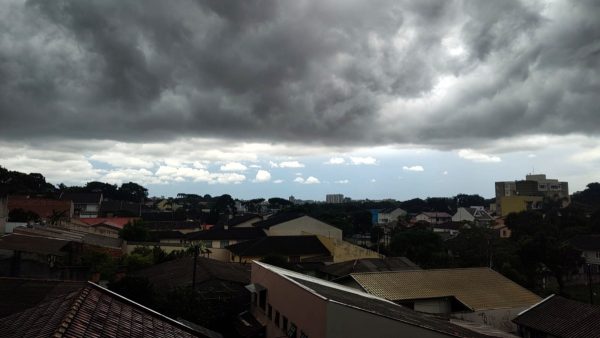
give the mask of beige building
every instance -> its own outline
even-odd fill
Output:
[[[338,240],[342,240],[342,230],[305,214],[297,213],[287,213],[285,214],[277,215],[260,222],[254,223],[254,226],[260,228],[264,229],[268,236],[290,236],[305,235],[309,234],[318,235]]]
[[[420,312],[449,316],[454,318],[491,326],[506,332],[514,332],[517,328],[511,321],[521,312],[540,301],[540,297],[515,283],[498,273],[488,268],[464,268],[460,269],[442,269],[363,273],[350,274],[350,278],[344,279],[341,283],[406,306]]]
[[[415,337],[425,338],[450,337],[487,337],[450,322],[421,314],[381,298],[347,287],[259,262],[252,262],[251,284],[246,287],[253,293],[250,312],[263,328],[266,338],[286,337],[315,338],[353,338],[376,337],[380,338]]]
[[[561,182],[556,179],[549,179],[543,174],[528,174],[524,180],[516,181],[505,181],[495,182],[496,214],[504,216],[512,212],[517,212],[534,209],[541,209],[541,202],[546,198],[561,201],[563,207],[566,207],[570,202],[568,182]]]

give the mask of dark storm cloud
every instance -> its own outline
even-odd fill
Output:
[[[454,148],[477,139],[482,140],[532,133],[566,134],[576,132],[595,134],[600,130],[600,71],[600,10],[597,1],[585,1],[553,5],[514,1],[344,1],[150,1],[136,2],[110,1],[54,1],[32,0],[24,4],[12,0],[0,10],[0,65],[0,139],[60,138],[90,138],[143,141],[189,136],[229,138],[281,142],[318,142],[328,144],[418,143]],[[440,76],[455,76],[457,80],[444,99],[427,103]],[[387,109],[392,101],[407,102],[422,100],[421,108]],[[453,56],[447,41],[462,44],[463,53]]]

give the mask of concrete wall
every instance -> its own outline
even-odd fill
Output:
[[[435,299],[428,299],[415,301],[414,306],[415,311],[433,314],[447,314],[451,312],[451,301],[447,298],[439,298]]]
[[[452,317],[477,323],[485,324],[506,332],[516,332],[517,326],[512,321],[519,313],[527,309],[529,307],[520,307],[516,308],[494,309],[477,311],[470,313],[455,313],[451,314]]]
[[[281,236],[302,235],[308,233],[322,236],[339,240],[342,240],[342,230],[308,216],[304,216],[270,227],[266,234],[269,236]]]
[[[505,216],[509,214],[514,212],[518,212],[527,210],[527,205],[530,204],[533,206],[543,201],[543,196],[506,196],[500,198],[500,208],[501,216]]]
[[[450,337],[449,335],[421,328],[383,317],[335,303],[329,302],[327,308],[327,326],[326,337],[353,338],[375,337],[382,338],[400,338],[404,337],[409,338],[433,338]]]
[[[301,331],[311,338],[326,338],[327,305],[327,301],[316,296],[307,290],[276,274],[254,263],[252,267],[251,282],[259,284],[267,289],[267,304],[271,304],[272,308],[272,318],[269,319],[266,311],[257,306],[252,306],[251,311],[258,321],[266,326],[266,338],[273,338],[286,336],[286,332],[279,327],[274,322],[276,311],[280,313],[280,327],[284,316],[288,318],[288,328],[293,322],[297,328],[297,337],[300,337]]]
[[[319,239],[323,244],[332,254],[334,263],[341,262],[358,259],[367,258],[383,258],[384,256],[377,253],[377,252],[367,249],[361,247],[341,240],[331,239],[324,236],[318,236]]]

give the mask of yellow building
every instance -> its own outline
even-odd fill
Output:
[[[529,210],[534,210],[541,209],[543,200],[543,196],[518,196],[506,196],[500,197],[501,213],[502,217],[514,212],[519,212]]]

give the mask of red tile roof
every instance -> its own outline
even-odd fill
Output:
[[[124,337],[165,337],[172,338],[179,337],[183,338],[202,337],[221,337],[221,335],[205,329],[200,332],[172,319],[158,313],[92,283],[90,283],[79,291],[73,292],[4,318],[0,320],[0,337],[37,337],[41,338],[50,337],[105,337],[109,338]]]
[[[125,224],[129,223],[131,221],[136,220],[139,218],[131,217],[116,217],[112,218],[81,218],[78,220],[92,226],[101,224],[105,224],[111,226],[121,229],[123,228]]]

